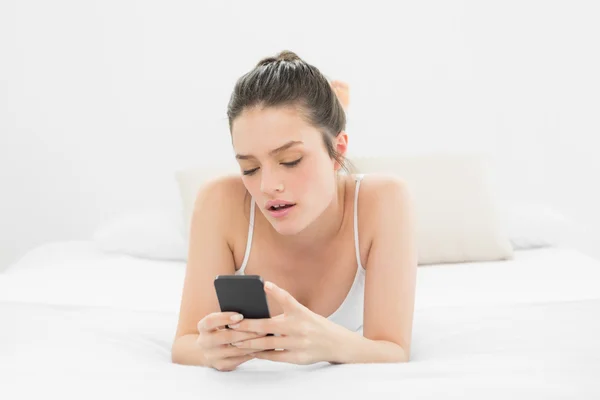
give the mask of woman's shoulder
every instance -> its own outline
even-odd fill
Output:
[[[385,214],[390,211],[390,207],[403,207],[408,197],[409,189],[405,180],[400,177],[391,174],[377,173],[368,173],[364,174],[354,174],[355,179],[360,181],[360,185],[358,195],[358,218],[363,222],[362,226],[367,230],[372,231],[378,229],[378,224],[385,220]]]
[[[243,194],[246,190],[241,177],[239,174],[230,173],[228,174],[224,174],[218,175],[206,181],[204,187],[210,187],[210,190],[218,191],[220,193],[228,193],[233,195],[238,194]]]
[[[235,221],[242,214],[244,209],[249,207],[244,207],[248,201],[249,197],[240,175],[232,174],[227,174],[214,177],[204,182],[198,191],[195,202],[195,209],[202,207],[209,208],[211,213],[216,217],[221,220],[225,219]]]
[[[408,187],[406,181],[397,175],[381,173],[363,173],[359,174],[352,174],[355,180],[360,180],[359,196],[359,200],[367,204],[367,206],[385,205],[387,200],[390,200],[396,197],[397,195],[407,191]]]
[[[353,205],[351,206],[356,212],[356,218],[360,248],[361,263],[366,267],[368,263],[372,245],[375,239],[387,223],[386,214],[390,213],[390,207],[398,206],[398,193],[405,190],[406,186],[405,182],[397,177],[392,175],[373,173],[354,173],[347,177],[349,181],[349,188],[353,194],[348,196],[348,200],[353,202],[357,200],[356,209]],[[357,183],[361,185],[358,188],[358,197],[355,196],[357,187]]]

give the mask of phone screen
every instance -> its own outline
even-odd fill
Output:
[[[264,283],[261,277],[257,275],[220,275],[215,278],[214,283],[215,288],[220,307],[222,312],[236,312],[242,314],[244,318],[255,319],[270,318],[270,314],[266,297],[264,290]]]

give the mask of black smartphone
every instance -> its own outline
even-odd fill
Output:
[[[265,291],[263,279],[257,275],[219,275],[214,280],[214,285],[219,303],[222,312],[236,312],[242,314],[245,319],[257,319],[270,318],[270,314]]]

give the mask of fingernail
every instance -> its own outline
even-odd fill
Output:
[[[241,327],[240,326],[239,322],[238,324],[235,324],[229,325],[229,328],[234,329]]]
[[[266,281],[265,286],[267,289],[271,289],[273,288],[273,284],[271,282],[267,282]]]
[[[241,314],[238,314],[231,316],[231,320],[236,321],[240,321],[244,318],[243,317]]]

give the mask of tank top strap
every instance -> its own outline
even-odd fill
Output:
[[[359,271],[364,269],[361,262],[358,232],[358,199],[360,184],[363,178],[364,178],[364,174],[358,174],[354,176],[355,180],[355,185],[354,208],[354,237],[356,258]]]
[[[251,196],[250,209],[250,219],[248,231],[247,240],[244,258],[240,269],[235,273],[240,275],[244,274],[249,257],[251,249],[252,243],[255,214],[255,201]]]

